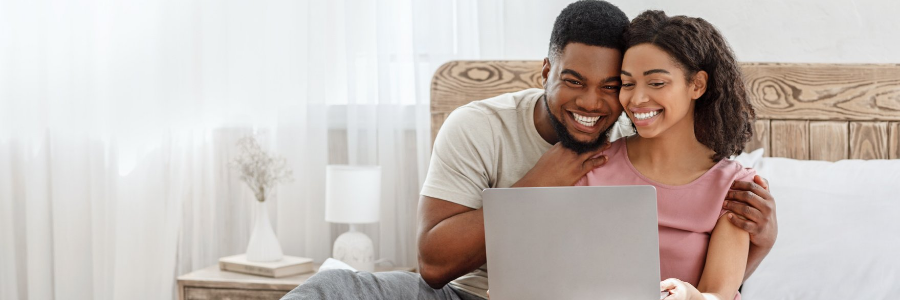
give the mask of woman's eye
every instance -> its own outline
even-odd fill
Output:
[[[661,87],[665,85],[665,83],[663,82],[652,82],[654,83],[650,83],[649,85],[655,87]]]
[[[633,83],[624,83],[620,86],[624,89],[626,89],[634,87],[635,84]]]

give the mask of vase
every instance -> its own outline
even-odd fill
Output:
[[[246,252],[246,257],[248,261],[259,262],[266,262],[279,261],[284,257],[278,239],[273,230],[269,219],[265,201],[256,201],[255,210],[255,218],[250,240]]]

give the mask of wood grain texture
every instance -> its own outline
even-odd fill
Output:
[[[192,299],[269,299],[269,298],[252,298],[244,297],[246,291],[252,291],[263,294],[267,297],[270,295],[279,294],[275,299],[279,298],[314,275],[315,272],[306,273],[278,278],[265,277],[220,270],[217,264],[177,277],[179,300]],[[403,267],[390,267],[376,266],[376,272],[393,271],[415,271],[415,268]],[[313,269],[318,270],[319,265],[315,264]],[[265,293],[261,291],[272,291]]]
[[[888,122],[850,122],[850,159],[888,159]]]
[[[764,148],[764,156],[770,156],[770,120],[756,120],[753,125],[753,135],[750,139],[745,146],[744,152],[751,152],[757,149]]]
[[[889,159],[900,159],[900,122],[892,122],[889,126]]]
[[[451,61],[438,68],[432,80],[431,93],[432,135],[432,142],[445,117],[456,108],[472,101],[485,99],[506,93],[513,92],[529,88],[542,87],[542,79],[540,73],[542,66],[542,61]]]
[[[771,147],[772,157],[782,157],[805,160],[809,159],[809,138],[808,121],[794,121],[772,120],[770,125],[771,127]]]
[[[836,161],[849,158],[849,123],[842,121],[810,121],[809,125],[810,137],[809,143],[810,147],[810,160]]]
[[[887,120],[900,121],[900,65],[830,64],[746,64],[742,66],[750,97],[759,118],[774,119],[864,121],[874,121]]]
[[[440,128],[450,113],[439,113],[431,112],[431,144],[433,145],[438,132]]]
[[[900,65],[846,64],[803,64],[743,63],[742,66],[750,97],[757,114],[754,138],[746,144],[745,152],[760,148],[766,148],[766,156],[830,160],[845,158],[900,158],[900,131],[897,127],[900,121]],[[505,93],[541,86],[541,61],[452,61],[440,67],[434,76],[431,89],[432,141],[449,113],[458,107],[472,101],[490,98]],[[847,145],[841,146],[841,141],[846,141]],[[844,131],[839,124],[846,124]],[[871,125],[877,122],[887,125]]]
[[[262,290],[252,290],[230,289],[202,288],[186,288],[184,292],[184,296],[186,300],[228,300],[235,299],[258,300],[277,300],[282,298],[288,291]]]

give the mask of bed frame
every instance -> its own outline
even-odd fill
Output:
[[[836,161],[843,159],[900,159],[900,65],[872,64],[804,64],[742,63],[743,70],[749,93],[757,114],[753,139],[747,144],[745,152],[765,147],[765,156],[810,160]],[[432,141],[448,114],[458,107],[471,101],[485,99],[501,94],[541,86],[541,61],[451,61],[440,67],[433,76],[431,92]]]

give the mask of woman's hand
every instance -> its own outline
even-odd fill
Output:
[[[689,283],[674,278],[670,278],[665,280],[660,283],[660,287],[661,291],[668,291],[669,295],[663,299],[665,300],[682,300],[697,299],[699,300],[704,298],[700,292],[694,286]]]

